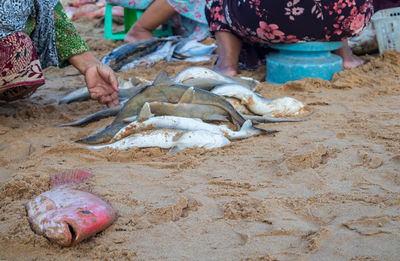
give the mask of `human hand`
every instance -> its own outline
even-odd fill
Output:
[[[119,101],[116,93],[119,92],[118,86],[118,82],[114,72],[111,68],[106,65],[102,63],[97,63],[90,66],[86,69],[85,75],[85,79],[87,87],[92,99],[98,100],[99,103],[106,104],[108,108],[114,107],[119,105]]]

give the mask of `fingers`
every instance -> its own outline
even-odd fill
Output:
[[[99,93],[95,92],[90,92],[90,95],[93,100],[97,100],[101,97]]]
[[[111,102],[106,104],[108,108],[119,106],[120,104],[118,100],[115,100]]]
[[[116,94],[117,93],[114,93],[111,95],[112,101],[106,105],[109,107],[112,107],[120,105],[118,97]]]
[[[117,95],[114,93],[110,95],[107,95],[103,96],[98,99],[99,103],[104,104],[106,104],[109,108],[117,106],[120,104]]]
[[[109,107],[119,106],[119,101],[117,96],[117,92],[119,92],[117,78],[114,72],[111,68],[104,64],[100,63],[95,66],[90,68],[86,71],[85,78],[90,94],[92,99],[97,100],[100,104],[105,104]]]
[[[104,79],[108,81],[108,82],[111,86],[113,90],[114,91],[119,92],[118,85],[118,81],[116,76],[113,70],[108,66],[102,63],[100,64],[99,64],[97,68],[99,73]]]

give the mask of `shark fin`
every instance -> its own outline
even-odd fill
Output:
[[[130,123],[137,120],[138,116],[136,115],[132,115],[134,116],[130,116],[128,117],[123,119],[122,122],[125,123]]]
[[[240,131],[246,131],[251,129],[252,127],[253,129],[252,121],[250,120],[246,120],[242,125],[240,129]]]
[[[183,103],[192,103],[193,98],[195,91],[194,92],[194,87],[191,87],[185,91],[180,99],[178,103],[180,104]]]
[[[164,70],[162,70],[157,76],[153,82],[153,86],[154,85],[166,82],[171,82],[171,81],[168,76],[167,72]]]
[[[141,122],[150,118],[154,116],[155,115],[151,113],[151,109],[149,104],[147,101],[143,106],[137,118],[137,121]]]

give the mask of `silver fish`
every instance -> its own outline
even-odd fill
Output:
[[[203,55],[201,56],[197,56],[185,58],[183,60],[187,62],[191,62],[195,63],[209,61],[213,58],[212,57],[207,55]]]
[[[171,79],[173,82],[180,83],[184,84],[185,81],[192,80],[196,81],[196,79],[210,79],[210,81],[217,81],[221,83],[217,85],[232,83],[241,84],[254,91],[260,84],[259,82],[251,78],[247,77],[241,77],[239,78],[226,76],[215,71],[209,68],[198,66],[194,66],[186,69],[180,72],[174,77]],[[196,88],[197,86],[192,85]]]
[[[250,115],[252,114],[244,104],[242,104],[241,100],[240,100],[236,98],[229,97],[225,97],[226,100],[231,103],[236,110],[243,115]]]
[[[222,85],[226,83],[225,81],[218,80],[210,78],[187,78],[189,79],[185,79],[180,82],[176,82],[176,83],[180,83],[184,85],[194,87],[205,90],[209,91],[215,87],[219,85]]]
[[[79,126],[95,121],[108,117],[117,115],[123,107],[123,106],[129,98],[135,95],[141,91],[141,90],[147,86],[147,84],[141,84],[141,85],[133,87],[130,89],[121,89],[118,95],[120,103],[120,105],[115,107],[109,108],[104,109],[96,112],[76,121],[59,125],[58,127]]]
[[[118,78],[118,87],[120,91],[117,94],[118,98],[121,99],[128,98],[138,92],[144,86],[152,83],[149,81],[135,77],[125,80],[121,78]],[[73,102],[89,100],[90,99],[90,95],[88,91],[87,86],[74,91],[70,93],[64,97],[59,100],[58,104],[68,104]]]
[[[221,74],[211,69],[205,67],[195,66],[194,67],[190,67],[180,72],[174,77],[171,79],[173,82],[180,83],[184,81],[189,79],[206,78],[215,80],[226,83],[236,83],[236,81],[235,80],[231,78]]]
[[[170,56],[172,56],[172,54],[174,50],[175,45],[175,41],[169,41],[167,42],[166,42],[162,45],[158,47],[158,49],[153,52],[149,54],[134,60],[131,62],[123,66],[120,70],[128,70],[135,67],[142,66],[149,67],[158,62],[165,59]]]
[[[274,99],[265,99],[261,96],[250,90],[242,85],[238,84],[227,84],[215,87],[211,92],[219,95],[237,98],[252,112],[259,115],[286,116],[293,116],[299,114],[305,110],[304,104],[299,101],[295,99],[290,97],[286,97]]]
[[[108,117],[117,115],[121,109],[122,109],[123,105],[127,100],[123,100],[119,106],[104,109],[96,112],[76,121],[59,125],[58,127],[64,127],[79,126],[95,121]]]
[[[87,146],[87,148],[92,149],[112,148],[122,150],[128,150],[135,147],[140,148],[149,147],[172,148],[171,153],[179,151],[188,148],[192,148],[201,147],[207,149],[211,149],[224,146],[231,142],[223,135],[211,133],[206,131],[190,131],[186,132],[175,130],[164,130],[156,130],[149,133],[139,133],[131,137],[126,138],[110,144],[93,146]]]
[[[58,103],[59,105],[64,104],[68,104],[72,102],[83,101],[88,100],[90,99],[90,95],[88,90],[87,87],[84,87],[71,92],[59,100]]]
[[[156,129],[173,129],[189,131],[202,130],[207,131],[211,133],[223,135],[230,139],[242,139],[257,135],[264,133],[273,133],[270,131],[253,127],[251,122],[252,121],[248,120],[244,123],[239,131],[234,131],[229,128],[225,125],[217,125],[206,123],[199,119],[171,116],[158,116],[156,117],[152,117],[144,121],[135,121],[126,126],[119,131],[113,138],[114,141],[119,140],[129,135],[147,130]]]
[[[181,59],[199,56],[210,55],[213,53],[216,48],[216,44],[206,45],[199,42],[195,40],[183,40],[178,45],[175,50],[174,55],[175,58]]]
[[[128,43],[121,46],[115,49],[108,55],[102,59],[102,62],[110,66],[113,70],[118,71],[122,67],[127,64],[139,58],[151,53],[155,51],[159,46],[168,41],[180,39],[182,38],[179,36],[172,36],[168,37],[159,37],[141,41],[137,41],[132,43]]]

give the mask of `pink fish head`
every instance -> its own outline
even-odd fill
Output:
[[[89,178],[92,173],[81,170],[68,170],[51,176],[52,189],[41,194],[27,203],[26,208],[28,219],[33,231],[46,237],[50,240],[63,246],[72,246],[83,240],[92,236],[110,226],[116,217],[116,212],[109,204],[94,194],[75,187]]]
[[[94,235],[110,226],[117,216],[114,209],[104,202],[106,204],[88,204],[84,209],[80,206],[61,209],[57,215],[53,220],[59,220],[63,231],[63,239],[57,243],[64,246],[69,246],[74,245]],[[58,234],[53,241],[58,237],[60,236]],[[48,237],[51,241],[52,238]]]
[[[75,188],[77,184],[81,183],[90,177],[91,173],[80,170],[70,170],[51,176],[52,190],[43,193],[27,203],[26,208],[29,222],[33,230],[37,233],[46,236],[49,240],[64,246],[70,246],[90,237],[110,226],[116,217],[116,212],[111,206],[93,193]]]
[[[42,234],[50,240],[63,246],[71,246],[88,238],[105,229],[112,224],[116,217],[116,212],[110,205],[98,198],[95,203],[87,203],[83,208],[81,204],[77,205],[73,204],[63,208],[58,208],[47,211],[47,212],[37,216],[32,216],[28,219],[34,231],[40,234]],[[28,213],[33,212],[28,209]]]

